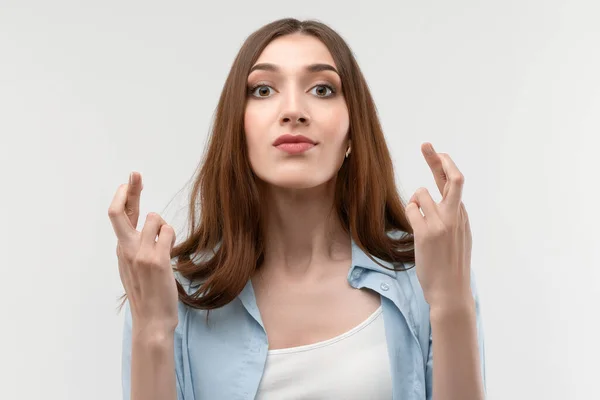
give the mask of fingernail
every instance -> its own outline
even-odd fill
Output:
[[[133,171],[131,174],[130,172],[129,181],[130,186],[132,183]]]

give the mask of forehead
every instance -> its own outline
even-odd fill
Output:
[[[296,34],[287,35],[277,38],[267,45],[255,63],[271,63],[280,65],[285,69],[298,69],[308,64],[321,63],[327,63],[337,68],[331,54],[325,45],[320,40],[313,36],[304,34],[294,33]]]

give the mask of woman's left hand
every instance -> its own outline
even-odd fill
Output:
[[[419,188],[411,198],[406,207],[406,215],[413,229],[415,244],[415,260],[417,276],[424,292],[425,298],[431,308],[460,308],[473,303],[470,285],[470,273],[472,238],[467,212],[461,198],[464,181],[464,177],[449,156],[443,153],[436,153],[431,143],[424,143],[421,148],[424,156],[433,173],[437,185],[443,198],[438,204],[433,200],[426,188]],[[424,216],[420,213],[419,207],[423,212]]]

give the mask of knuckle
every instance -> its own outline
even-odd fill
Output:
[[[442,237],[446,234],[446,228],[442,225],[438,225],[431,227],[428,232],[428,238],[432,240],[438,239]]]
[[[158,268],[161,264],[159,257],[151,252],[146,253],[141,253],[136,255],[134,264],[135,264],[137,268],[150,269]]]
[[[160,220],[158,219],[162,218],[155,212],[149,212],[147,215],[147,220],[155,222],[154,221]]]
[[[167,224],[165,224],[161,226],[161,231],[166,232],[170,234],[174,234],[175,233],[173,227]]]
[[[139,264],[143,263],[146,257],[145,253],[142,248],[139,248],[135,253],[132,260],[133,264]]]
[[[148,266],[151,262],[150,258],[145,254],[143,253],[139,253],[135,255],[132,265],[137,269],[144,268]]]
[[[140,248],[138,252],[135,254],[134,258],[137,264],[142,264],[144,265],[150,263],[152,259],[152,252],[144,248]]]
[[[120,212],[117,207],[114,206],[110,206],[108,210],[108,216],[111,218],[113,218],[119,215],[119,211]]]
[[[455,182],[459,184],[464,184],[465,178],[463,174],[459,172],[459,174],[458,172],[454,178]]]
[[[434,229],[434,234],[437,238],[445,236],[449,231],[448,227],[444,225],[440,225]]]

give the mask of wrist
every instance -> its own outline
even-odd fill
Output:
[[[453,301],[446,301],[442,303],[432,303],[430,306],[430,318],[433,320],[442,320],[450,318],[453,319],[468,316],[475,315],[475,302],[471,295],[470,297],[458,299]]]
[[[169,331],[134,331],[132,334],[132,343],[134,347],[142,348],[150,351],[153,353],[157,352],[162,353],[170,349],[174,344],[174,333],[170,333]]]
[[[145,323],[133,321],[132,326],[132,336],[140,340],[149,342],[160,343],[161,341],[172,340],[175,333],[175,329],[172,325],[153,322],[145,322]]]

